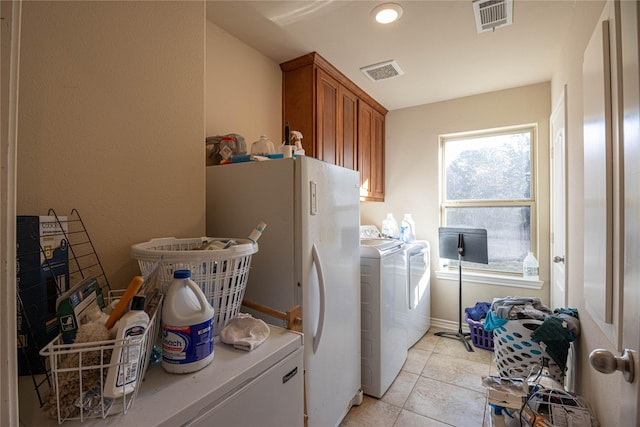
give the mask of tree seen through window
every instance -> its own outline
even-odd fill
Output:
[[[488,236],[489,265],[474,264],[473,268],[486,269],[509,273],[521,273],[523,259],[531,249],[531,229],[532,213],[535,213],[535,201],[532,195],[532,149],[534,130],[533,126],[512,131],[503,131],[471,135],[442,137],[444,182],[442,209],[443,225],[450,226],[486,228]]]

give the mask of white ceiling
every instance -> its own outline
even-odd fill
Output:
[[[430,0],[394,1],[403,7],[404,13],[399,21],[385,26],[375,23],[371,18],[371,10],[383,1],[349,1],[345,0],[313,1],[215,1],[207,1],[207,19],[279,64],[315,50],[360,87],[389,110],[397,109],[547,81],[551,78],[553,63],[559,59],[563,42],[571,34],[573,18],[578,0],[514,0],[513,24],[491,32],[477,33],[471,0]],[[405,75],[373,83],[360,71],[361,67],[395,59]]]

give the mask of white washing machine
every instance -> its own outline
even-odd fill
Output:
[[[408,274],[407,280],[408,310],[408,348],[410,348],[424,336],[430,326],[430,275],[431,271],[430,266],[430,246],[428,241],[415,241],[405,245],[406,266]]]
[[[362,238],[360,247],[361,285],[361,377],[362,389],[365,394],[379,398],[384,394],[398,374],[406,360],[408,352],[407,339],[408,306],[407,301],[407,280],[404,244],[400,240],[381,238]]]

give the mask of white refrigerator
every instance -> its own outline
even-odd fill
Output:
[[[244,298],[284,312],[297,304],[301,306],[303,319],[306,412],[309,427],[337,426],[352,406],[362,402],[360,355],[359,176],[357,172],[308,157],[299,157],[207,167],[206,199],[207,235],[213,237],[245,237],[261,221],[268,224],[258,242],[259,250],[253,257]],[[279,320],[260,314],[269,323],[282,324]]]

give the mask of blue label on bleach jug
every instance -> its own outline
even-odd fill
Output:
[[[212,319],[195,325],[180,326],[162,325],[162,356],[164,362],[174,364],[186,364],[196,362],[206,358],[213,352],[214,342]]]

